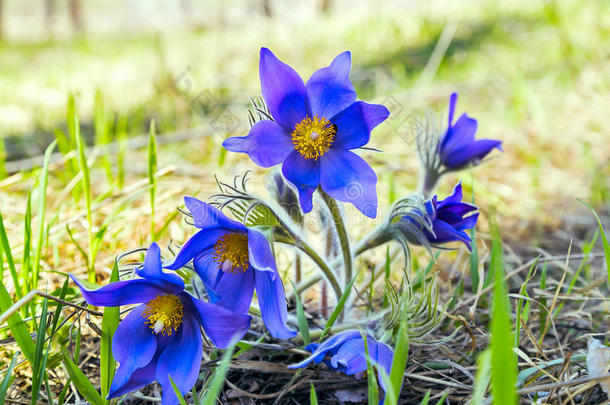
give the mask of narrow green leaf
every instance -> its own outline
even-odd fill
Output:
[[[37,336],[34,357],[34,362],[32,366],[32,391],[31,404],[35,405],[37,401],[42,381],[44,377],[46,361],[46,355],[43,360],[43,353],[46,334],[47,318],[48,300],[45,298],[43,302],[41,315],[37,330]]]
[[[478,268],[479,270],[479,259],[475,227],[471,231],[471,236],[472,244],[471,242],[472,250],[470,256],[470,273],[472,290],[473,294],[476,294],[478,289],[479,279]]]
[[[500,405],[517,404],[515,389],[517,372],[515,358],[512,351],[514,341],[511,325],[510,312],[504,278],[504,273],[502,254],[501,240],[496,230],[492,244],[491,263],[491,271],[494,275],[495,280],[491,326],[491,379],[494,404]]]
[[[217,403],[217,399],[224,384],[226,374],[235,348],[235,344],[233,344],[228,348],[227,348],[219,364],[211,377],[211,381],[210,386],[208,390],[203,399],[203,405],[214,405]]]
[[[116,134],[116,140],[118,144],[117,159],[117,183],[118,187],[121,191],[124,185],[125,177],[125,158],[127,154],[128,147],[127,128],[127,119],[123,117],[117,119]]]
[[[31,199],[31,191],[28,190],[26,204],[26,211],[24,221],[24,247],[22,257],[21,272],[20,277],[23,282],[23,286],[28,291],[32,289],[32,281],[30,278],[32,274],[31,270],[30,261],[31,257],[30,253],[31,249],[31,220],[32,216]]]
[[[426,393],[424,397],[420,403],[420,405],[428,405],[430,397],[431,392],[430,388]]]
[[[607,281],[610,288],[610,244],[605,233],[601,220],[596,212],[593,209],[592,211],[598,223],[600,233],[602,239],[602,243],[604,250],[606,264],[607,276]]]
[[[391,261],[390,249],[389,246],[386,246],[386,250],[385,265],[384,267],[385,273],[384,285],[387,285],[387,283],[390,277]],[[384,308],[385,308],[389,305],[389,301],[388,301],[386,296],[384,294],[383,307]]]
[[[367,364],[367,373],[368,395],[368,405],[378,405],[379,397],[379,392],[377,382],[376,375],[370,356],[368,349],[367,334],[363,332],[361,332],[364,342],[365,355]]]
[[[101,395],[104,399],[107,397],[114,374],[116,365],[112,353],[112,338],[119,324],[119,307],[105,307],[102,322],[102,331],[100,347],[100,368],[101,390]],[[119,280],[118,265],[117,261],[115,260],[109,282],[115,282]]]
[[[295,292],[297,319],[299,326],[300,333],[303,340],[304,345],[308,345],[310,342],[310,337],[309,328],[303,307],[298,293],[295,284],[290,280],[292,287]]]
[[[12,384],[13,377],[12,372],[16,363],[19,353],[20,352],[16,352],[13,357],[0,386],[0,404],[4,404],[8,387]]]
[[[73,120],[74,136],[76,141],[76,145],[78,156],[78,162],[82,176],[82,187],[85,197],[86,209],[86,213],[88,228],[89,250],[87,267],[88,279],[91,282],[95,282],[95,273],[94,266],[95,258],[92,252],[94,234],[93,236],[92,205],[92,199],[90,177],[88,164],[86,158],[86,144],[80,132],[80,125],[77,117],[74,113]]]
[[[477,371],[473,395],[470,404],[473,405],[482,405],[485,399],[485,395],[490,381],[491,365],[491,353],[489,349],[487,349],[480,354],[477,359]]]
[[[187,405],[186,401],[178,388],[173,380],[169,374],[168,375],[169,379],[175,394],[178,400],[181,405]]]
[[[0,180],[6,177],[7,177],[7,173],[5,164],[7,155],[6,153],[5,140],[3,137],[0,137]]]
[[[316,391],[313,383],[310,383],[310,405],[318,405],[318,400]]]
[[[40,174],[38,197],[38,210],[37,214],[39,229],[38,227],[37,243],[34,257],[33,270],[33,279],[31,288],[36,289],[38,286],[40,268],[40,264],[44,239],[45,220],[47,187],[48,181],[48,176],[50,157],[56,145],[57,141],[53,141],[47,148],[44,155],[44,161],[42,170]]]
[[[390,375],[392,394],[387,394],[385,403],[388,405],[396,405],[398,402],[404,377],[404,375],[408,358],[409,347],[408,330],[408,324],[405,316],[401,316],[401,319],[397,334],[396,343],[392,365]],[[387,388],[389,391],[390,387]]]
[[[70,357],[69,353],[63,348],[62,353],[63,363],[68,374],[79,393],[88,401],[94,405],[103,405],[104,401],[91,382],[86,376],[78,367]]]
[[[109,126],[106,109],[105,108],[101,91],[98,89],[95,94],[94,119],[94,125],[95,145],[107,145],[110,143]],[[109,184],[113,185],[114,177],[112,170],[112,165],[107,153],[103,153],[101,158],[104,169],[105,169]]]
[[[358,272],[352,279],[346,288],[339,300],[335,308],[331,314],[329,318],[321,335],[319,340],[322,341],[323,339],[330,331],[335,322],[338,318],[341,313],[346,302],[351,292],[354,283],[360,272]]]
[[[151,209],[150,218],[150,237],[154,239],[155,231],[155,223],[154,219],[155,213],[155,203],[156,183],[155,174],[157,170],[157,156],[156,137],[155,122],[153,119],[150,124],[148,150],[148,175],[150,195],[150,205]]]
[[[18,312],[15,312],[8,318],[7,323],[11,332],[22,352],[30,363],[33,364],[35,350],[35,346],[32,340],[27,327]],[[0,311],[3,312],[7,311],[13,304],[13,302],[6,288],[3,283],[0,283]]]
[[[3,254],[5,258],[8,265],[9,269],[14,285],[16,295],[19,299],[23,297],[23,293],[20,284],[19,278],[14,261],[8,239],[7,233],[3,221],[3,217],[1,212],[0,215],[0,254]]]

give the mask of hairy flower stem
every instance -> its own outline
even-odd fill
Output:
[[[392,235],[387,231],[387,225],[383,223],[362,239],[357,243],[354,249],[354,256],[358,256],[366,251],[386,243],[392,239]]]
[[[274,235],[274,240],[278,242],[295,246],[305,253],[318,267],[322,272],[330,284],[335,294],[338,303],[342,295],[342,291],[339,283],[329,266],[325,261],[308,243],[301,239],[296,234],[290,236],[278,234],[277,231]]]
[[[425,170],[421,177],[420,186],[420,193],[423,195],[424,199],[428,199],[432,194],[436,186],[436,185],[442,174],[435,170]]]
[[[344,260],[344,282],[346,287],[351,282],[353,275],[352,254],[344,221],[338,205],[336,201],[321,189],[319,190],[331,214],[339,240]]]

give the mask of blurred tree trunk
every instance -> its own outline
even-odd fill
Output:
[[[4,36],[3,15],[4,1],[2,0],[0,0],[0,40],[3,39]]]
[[[73,28],[76,32],[81,33],[83,30],[83,26],[82,13],[81,4],[80,0],[68,0],[68,4],[69,12],[70,17]]]
[[[48,34],[51,36],[53,35],[53,31],[55,16],[56,7],[55,6],[55,0],[45,0],[45,23]]]
[[[333,0],[321,0],[320,6],[321,10],[324,14],[327,14],[331,9],[333,5]]]
[[[273,16],[273,9],[271,4],[271,0],[261,0],[262,4],[263,11],[264,13],[267,18],[272,18]]]

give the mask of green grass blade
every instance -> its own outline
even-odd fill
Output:
[[[489,385],[491,369],[491,353],[489,349],[482,352],[477,359],[477,371],[472,399],[471,398],[470,405],[483,405],[485,398],[485,394]]]
[[[231,359],[235,348],[235,344],[233,344],[228,348],[227,348],[219,364],[213,374],[211,378],[210,386],[202,401],[203,405],[214,405],[217,403],[217,399],[224,384],[226,374],[228,370]]]
[[[6,395],[8,388],[12,383],[13,377],[12,372],[16,363],[19,353],[20,352],[16,352],[13,357],[0,386],[0,404],[4,404],[5,402]]]
[[[27,327],[18,312],[15,312],[8,318],[7,323],[11,332],[22,352],[30,363],[33,364],[35,349],[35,347]],[[7,311],[13,304],[13,302],[3,283],[0,283],[0,311],[3,312]]]
[[[62,352],[63,363],[68,374],[79,393],[89,402],[94,405],[103,405],[104,401],[91,382],[79,368],[70,357],[69,353],[64,349]]]
[[[290,280],[292,286],[295,293],[296,306],[297,316],[297,320],[299,325],[299,329],[304,345],[308,345],[310,342],[310,337],[309,328],[305,314],[299,294],[297,292],[295,284]]]
[[[431,393],[430,388],[426,393],[424,397],[420,403],[420,405],[428,405]]]
[[[607,280],[610,289],[610,243],[609,243],[604,230],[601,220],[596,212],[593,209],[592,211],[598,223],[599,229],[601,235],[602,241],[605,257],[607,273]]]
[[[103,398],[107,397],[115,370],[116,365],[112,353],[112,338],[119,324],[119,307],[105,307],[102,322],[102,331],[100,347],[100,368],[101,390],[101,394]],[[116,259],[113,268],[109,282],[115,282],[119,280],[118,267]]]
[[[23,294],[15,264],[12,254],[8,239],[8,236],[4,225],[2,213],[0,213],[0,255],[3,255],[7,262],[14,286],[16,294],[19,299],[23,297]]]
[[[379,391],[377,383],[376,374],[373,367],[369,353],[368,348],[367,337],[366,333],[362,332],[362,336],[364,341],[364,346],[367,365],[367,374],[368,396],[368,405],[377,405],[379,400]]]
[[[350,294],[354,283],[359,274],[359,271],[352,279],[346,288],[339,300],[335,308],[331,314],[327,322],[321,335],[319,340],[322,341],[324,337],[328,334],[341,313]]]
[[[34,257],[33,270],[33,279],[31,288],[36,289],[38,286],[40,267],[44,237],[45,222],[46,202],[47,187],[48,181],[48,176],[50,157],[56,145],[56,141],[53,141],[47,148],[44,155],[44,161],[42,170],[40,174],[39,184],[38,207],[37,217],[39,226],[38,231],[36,248]]]
[[[45,298],[43,302],[40,320],[37,330],[37,336],[34,357],[34,362],[32,366],[32,391],[31,404],[35,405],[37,401],[42,381],[44,377],[46,361],[46,355],[43,359],[43,352],[45,343],[47,320],[48,300]]]
[[[94,117],[94,125],[95,145],[108,145],[110,142],[109,126],[107,117],[107,113],[105,108],[101,91],[98,89],[95,94]],[[101,157],[102,164],[106,172],[109,184],[112,185],[114,181],[114,176],[112,170],[112,166],[108,154],[104,153]]]
[[[316,391],[313,383],[310,383],[310,405],[318,405],[318,400]]]
[[[24,286],[26,292],[33,289],[31,285],[32,281],[30,278],[32,274],[30,265],[31,255],[30,253],[31,249],[31,219],[32,215],[31,202],[31,191],[28,190],[26,204],[26,211],[24,221],[24,247],[22,256],[21,271],[20,277],[23,282],[22,288]]]
[[[409,349],[408,326],[406,318],[403,316],[401,320],[397,335],[396,343],[390,375],[391,386],[389,386],[385,389],[393,391],[391,395],[387,394],[385,403],[388,405],[396,405],[398,402],[404,377],[408,356]]]
[[[155,213],[155,205],[156,183],[155,174],[157,170],[157,156],[156,137],[155,122],[153,119],[150,124],[148,150],[148,176],[150,191],[150,206],[151,210],[150,217],[150,237],[154,239],[155,231],[155,223],[154,219]]]
[[[82,187],[85,198],[86,208],[86,214],[88,227],[89,245],[89,250],[87,267],[88,279],[91,282],[95,282],[95,273],[94,266],[95,258],[92,251],[94,242],[92,214],[92,208],[91,210],[92,201],[90,177],[88,164],[86,158],[86,148],[85,141],[80,132],[80,125],[77,116],[74,114],[71,120],[73,124],[78,156],[78,162],[80,170],[82,173]]]
[[[5,141],[3,137],[0,137],[0,180],[6,177],[7,177],[8,173],[7,173],[5,164],[6,162],[6,156],[7,156],[6,152]]]
[[[117,156],[117,186],[121,191],[124,185],[125,177],[125,158],[127,154],[128,147],[127,128],[127,119],[123,117],[117,119],[116,134],[116,141],[118,145]]]
[[[515,392],[516,376],[517,376],[515,358],[512,351],[514,340],[512,336],[510,313],[510,307],[507,300],[507,294],[504,277],[501,240],[496,231],[492,244],[491,267],[495,280],[491,326],[491,367],[492,373],[491,377],[492,385],[493,403],[499,405],[517,404],[517,400]]]
[[[178,400],[181,405],[187,405],[186,401],[176,385],[171,377],[171,376],[168,375],[169,379],[175,394]]]

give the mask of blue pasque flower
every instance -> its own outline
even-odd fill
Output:
[[[357,330],[349,330],[335,335],[331,337],[321,344],[313,343],[305,347],[305,349],[312,352],[311,356],[296,364],[287,367],[292,369],[305,367],[312,361],[317,364],[323,361],[329,367],[334,370],[350,375],[361,376],[367,369],[367,364],[364,345],[364,340],[361,332]],[[384,382],[379,372],[379,367],[388,375],[390,374],[393,358],[393,350],[385,344],[377,341],[371,336],[367,334],[367,348],[369,357],[378,370],[378,380],[384,392],[386,388]]]
[[[349,51],[339,54],[329,66],[316,71],[305,84],[295,70],[281,61],[267,48],[262,48],[260,52],[259,72],[263,97],[273,119],[260,121],[253,126],[247,136],[227,138],[223,145],[227,150],[245,153],[259,166],[270,167],[281,163],[283,175],[298,188],[301,207],[305,213],[312,210],[312,194],[318,186],[335,199],[352,204],[367,216],[375,218],[377,206],[376,186],[377,176],[370,166],[360,157],[351,151],[368,144],[371,130],[390,116],[385,106],[356,101],[357,96],[349,77],[351,66],[351,55]]]
[[[169,379],[169,375],[182,394],[186,394],[196,383],[199,373],[202,355],[202,339],[200,326],[217,347],[226,348],[232,340],[241,338],[246,332],[250,324],[250,317],[242,314],[235,314],[225,308],[198,300],[184,291],[185,284],[179,276],[162,272],[159,246],[154,242],[149,248],[143,266],[135,272],[140,278],[111,283],[96,290],[87,290],[76,278],[72,277],[88,303],[97,306],[117,306],[137,304],[120,323],[113,337],[112,350],[114,357],[120,364],[111,384],[108,398],[114,398],[140,388],[156,380],[163,388],[162,400],[163,404],[177,404],[178,400]]]
[[[441,162],[448,170],[458,170],[471,164],[476,165],[495,148],[501,150],[501,141],[489,139],[483,139],[475,140],[475,134],[477,130],[477,121],[469,116],[464,112],[454,125],[453,121],[458,94],[453,92],[450,97],[448,128],[438,144],[438,151]]]
[[[262,233],[226,217],[219,209],[191,197],[185,197],[185,203],[193,217],[194,225],[201,230],[188,240],[175,258],[174,262],[164,267],[171,269],[179,269],[192,260],[194,269],[202,280],[211,302],[229,309],[237,313],[247,313],[251,303],[254,290],[256,289],[262,318],[268,330],[274,337],[284,339],[293,337],[297,333],[287,327],[287,310],[284,289],[269,242]]]
[[[474,205],[462,202],[462,187],[460,182],[455,187],[452,194],[443,200],[439,201],[436,195],[429,200],[425,202],[425,219],[422,223],[427,222],[431,224],[431,232],[427,227],[422,227],[422,231],[425,237],[431,245],[437,245],[455,241],[463,242],[471,251],[471,240],[469,235],[464,231],[475,227],[479,213],[470,214],[479,208]],[[405,216],[403,220],[414,222],[413,216]]]

